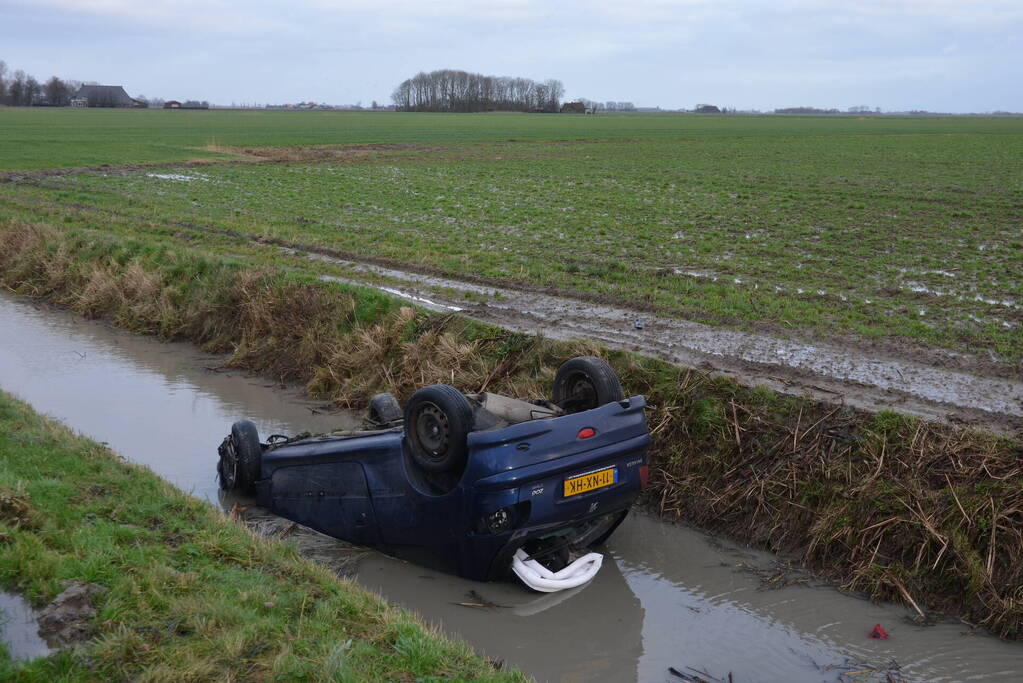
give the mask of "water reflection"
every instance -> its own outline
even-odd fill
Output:
[[[301,399],[296,392],[280,391],[265,379],[246,377],[244,373],[218,370],[223,358],[202,353],[190,344],[168,343],[134,335],[56,311],[44,309],[5,296],[0,299],[0,387],[91,438],[103,442],[127,458],[146,465],[182,489],[214,501],[218,492],[215,476],[216,448],[234,421],[244,416],[256,422],[262,434],[352,428],[358,420],[350,414],[317,414],[315,404]]]
[[[0,592],[0,640],[5,646],[10,657],[16,661],[27,660],[46,655],[50,652],[46,642],[40,637],[36,613],[29,603],[18,595],[6,592]]]
[[[909,623],[905,609],[891,605],[876,605],[825,586],[797,585],[778,590],[766,589],[749,567],[768,567],[778,558],[770,554],[746,549],[681,526],[665,524],[642,514],[633,514],[610,541],[612,554],[644,609],[643,652],[637,671],[637,680],[662,680],[668,667],[692,667],[726,679],[730,671],[736,680],[838,680],[842,671],[873,670],[858,677],[862,680],[886,680],[889,672],[898,680],[955,681],[980,677],[986,680],[1018,680],[1023,666],[1021,646],[982,635],[962,637],[970,629],[962,624],[940,624],[928,627]],[[873,640],[867,636],[874,623],[882,623],[891,635],[889,640]]]

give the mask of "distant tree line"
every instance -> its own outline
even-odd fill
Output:
[[[839,110],[834,108],[825,109],[806,106],[799,107],[795,107],[779,108],[774,110],[774,113],[779,114],[838,114],[843,113]]]
[[[86,82],[54,76],[42,83],[32,76],[19,69],[12,71],[4,61],[0,59],[0,105],[13,106],[69,106],[72,98],[82,85],[95,85],[95,82]],[[148,99],[142,94],[134,99],[153,107],[162,107],[163,99]],[[89,97],[88,106],[112,106],[116,103],[102,101],[103,95]]]
[[[524,78],[486,76],[457,70],[438,70],[427,73],[422,72],[400,84],[391,95],[396,111],[436,112],[476,112],[500,110],[557,112],[565,89],[560,81],[552,79],[540,83]]]
[[[79,81],[67,80],[54,76],[42,84],[34,77],[19,69],[11,72],[4,61],[0,59],[0,104],[10,106],[37,106],[41,105],[66,106],[73,94],[81,84]]]

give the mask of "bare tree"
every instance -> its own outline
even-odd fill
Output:
[[[53,106],[66,106],[69,102],[71,93],[68,84],[56,76],[52,76],[43,86],[43,90],[47,103]]]
[[[22,106],[25,91],[26,77],[24,72],[20,69],[13,72],[11,80],[8,86],[8,103],[14,106]]]
[[[35,104],[38,99],[40,94],[42,91],[42,87],[39,83],[33,76],[28,75],[25,82],[24,103],[27,106],[31,106]]]
[[[7,65],[3,60],[0,60],[0,103],[4,103],[7,89],[6,79]]]
[[[546,96],[545,109],[548,111],[557,111],[562,97],[564,96],[564,86],[560,80],[550,79],[545,82],[547,98]]]

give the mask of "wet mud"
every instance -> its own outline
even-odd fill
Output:
[[[540,595],[513,583],[478,583],[449,576],[338,542],[252,507],[250,501],[220,495],[215,478],[216,447],[236,418],[253,418],[262,434],[351,428],[358,418],[348,413],[327,414],[295,392],[240,373],[219,371],[220,360],[185,344],[166,344],[0,294],[0,387],[128,458],[144,464],[179,487],[210,500],[263,535],[294,543],[306,554],[417,613],[449,634],[461,636],[486,657],[521,669],[541,681],[672,681],[669,666],[688,675],[738,680],[1018,680],[1023,647],[984,635],[957,621],[928,626],[912,623],[909,609],[890,605],[874,605],[789,571],[781,557],[742,548],[680,525],[664,523],[636,511],[610,540],[602,569],[592,584],[564,593]],[[867,635],[875,624],[882,624],[891,638],[877,641]]]
[[[287,248],[288,253],[337,264],[351,275],[320,277],[354,284],[369,285],[434,311],[455,312],[509,329],[561,339],[588,338],[613,348],[633,351],[729,377],[747,386],[762,386],[832,404],[844,404],[872,411],[890,409],[934,421],[972,424],[1006,434],[1023,428],[1023,380],[989,375],[954,368],[968,360],[960,354],[948,353],[943,365],[837,344],[804,342],[760,333],[726,329],[623,307],[595,303],[531,291],[523,291],[437,277]]]
[[[49,644],[57,646],[66,646],[81,642],[88,638],[90,620],[96,615],[97,611],[92,604],[93,597],[106,592],[106,588],[96,584],[88,584],[80,582],[73,582],[39,613],[37,619],[40,633]]]

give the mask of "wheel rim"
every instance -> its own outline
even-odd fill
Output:
[[[450,439],[450,428],[447,416],[441,408],[430,401],[422,405],[416,413],[415,422],[415,432],[416,440],[424,453],[433,461],[441,461],[446,453]]]
[[[581,373],[570,375],[566,384],[566,398],[565,402],[566,406],[572,407],[585,410],[597,407],[598,402],[597,397],[597,391],[594,385],[586,375]]]
[[[237,479],[238,460],[234,441],[233,437],[229,442],[221,459],[221,474],[222,480],[226,489],[234,489]]]

